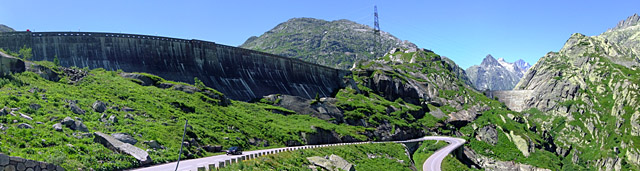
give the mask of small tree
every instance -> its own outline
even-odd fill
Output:
[[[199,79],[196,77],[194,77],[194,85],[199,88],[202,89],[204,89],[206,87],[204,83]]]
[[[20,57],[25,60],[29,60],[32,56],[32,48],[27,48],[25,44],[23,47],[23,48],[20,49],[19,52]]]
[[[56,66],[60,66],[60,62],[57,55],[55,55],[54,58],[53,62]]]

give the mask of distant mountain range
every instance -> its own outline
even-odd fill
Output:
[[[387,32],[381,31],[379,37],[375,36],[373,28],[344,19],[332,21],[310,18],[293,18],[276,26],[258,37],[253,36],[244,42],[240,47],[304,60],[310,62],[343,69],[351,68],[355,60],[371,60],[380,57],[393,48],[410,49],[417,49],[416,45],[410,42],[401,40]]]
[[[520,79],[526,72],[531,66],[530,64],[521,59],[515,62],[511,63],[507,62],[502,58],[496,60],[493,56],[489,54],[484,58],[483,62],[479,65],[475,65],[470,67],[465,71],[467,75],[471,81],[475,89],[480,90],[509,90],[513,89]]]

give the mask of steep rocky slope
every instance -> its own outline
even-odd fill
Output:
[[[3,24],[0,24],[0,32],[11,32],[16,31],[10,27],[7,26]]]
[[[338,91],[335,97],[292,101],[299,98],[277,95],[265,97],[262,102],[291,109],[300,114],[307,114],[318,117],[331,123],[361,126],[372,132],[366,135],[378,140],[395,140],[434,134],[464,137],[469,142],[464,149],[464,152],[456,157],[468,166],[498,170],[517,167],[534,169],[539,168],[558,169],[557,156],[544,147],[552,146],[540,134],[535,132],[535,125],[530,125],[522,114],[509,110],[502,104],[486,97],[472,88],[463,70],[452,61],[433,52],[422,49],[412,50],[394,49],[383,57],[375,60],[358,62],[352,70],[353,75],[344,78],[352,81],[347,87]]]
[[[351,67],[354,61],[361,60],[374,59],[383,55],[392,48],[402,48],[417,49],[416,45],[407,41],[403,41],[386,32],[382,32],[377,43],[371,27],[346,20],[325,21],[325,20],[309,18],[293,18],[276,26],[258,37],[251,37],[239,47],[250,49],[296,58],[319,64],[338,68],[347,69]]]
[[[485,57],[480,65],[476,65],[469,67],[466,71],[467,75],[473,84],[476,90],[509,90],[513,89],[520,79],[526,72],[530,65],[522,60],[519,60],[513,63],[506,62],[502,57],[497,60],[489,54]]]
[[[575,165],[575,169],[583,168],[594,169],[621,170],[638,169],[640,154],[640,137],[640,122],[639,89],[640,79],[639,38],[640,32],[637,15],[633,15],[608,31],[597,36],[587,36],[577,33],[572,35],[560,51],[548,53],[537,62],[517,85],[515,89],[533,90],[533,95],[526,102],[527,107],[533,108],[526,112],[530,119],[540,126],[540,131],[546,132],[549,138],[557,147],[555,151],[558,155],[570,159],[562,162],[566,165]]]

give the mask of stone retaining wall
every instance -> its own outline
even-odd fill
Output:
[[[65,169],[59,166],[57,166],[53,164],[31,160],[25,159],[18,157],[14,157],[10,156],[0,153],[0,170],[9,171],[64,171]]]

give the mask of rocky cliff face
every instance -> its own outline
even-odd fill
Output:
[[[475,89],[480,90],[510,90],[514,87],[530,66],[530,65],[522,60],[519,60],[513,63],[506,62],[502,57],[497,60],[491,55],[487,55],[481,64],[472,66],[467,69],[466,72],[469,78],[473,84]]]
[[[638,51],[640,47],[638,43],[640,32],[637,15],[633,15],[613,28],[597,36],[587,36],[577,33],[572,35],[560,51],[548,53],[537,62],[517,85],[515,89],[524,90],[533,90],[531,98],[526,101],[527,107],[536,109],[529,112],[534,121],[541,125],[543,130],[550,132],[551,139],[558,146],[556,152],[560,156],[572,155],[572,163],[592,168],[608,170],[625,170],[638,167],[637,150],[640,144],[636,136],[640,134],[640,125],[638,121],[640,117],[639,94],[639,83],[640,77]]]
[[[308,18],[294,18],[280,24],[258,37],[251,37],[239,47],[250,49],[296,58],[323,65],[346,69],[350,68],[355,60],[363,60],[374,59],[383,55],[392,48],[417,49],[416,45],[410,42],[401,40],[386,32],[382,32],[377,43],[371,27],[346,20],[327,21],[318,19]]]
[[[16,31],[10,27],[7,26],[3,24],[0,24],[0,32],[11,32]]]

